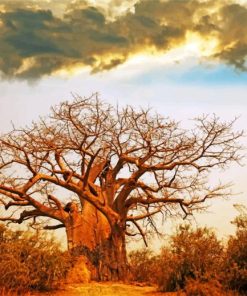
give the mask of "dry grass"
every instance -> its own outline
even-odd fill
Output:
[[[62,288],[58,291],[53,292],[41,293],[45,296],[100,296],[140,296],[159,296],[164,295],[168,296],[183,295],[176,293],[158,293],[156,287],[130,285],[119,283],[111,283],[101,283],[79,284],[67,285]],[[40,296],[41,294],[35,293],[31,296]]]
[[[7,289],[0,287],[0,296],[21,296],[19,295],[24,296],[30,296],[32,295],[31,292],[27,291],[29,292],[24,292],[18,293],[18,292]]]

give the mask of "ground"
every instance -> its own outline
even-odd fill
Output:
[[[33,294],[33,296],[45,295],[54,296],[112,296],[164,296],[162,295],[169,296],[174,296],[178,293],[159,293],[155,287],[146,286],[130,285],[119,283],[111,283],[101,283],[79,284],[69,284],[62,287],[57,291],[53,292],[49,292],[40,294]]]

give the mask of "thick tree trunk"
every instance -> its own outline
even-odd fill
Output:
[[[75,259],[75,265],[78,260],[84,262],[81,266],[81,268],[86,268],[88,271],[92,280],[96,280],[105,281],[109,280],[113,281],[118,280],[125,280],[127,275],[127,262],[124,231],[116,225],[112,230],[106,218],[94,207],[88,203],[85,203],[81,214],[74,203],[70,206],[69,217],[66,222],[66,228],[68,244],[68,247]]]

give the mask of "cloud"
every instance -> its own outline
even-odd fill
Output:
[[[207,57],[233,66],[241,70],[246,70],[247,42],[247,36],[245,31],[247,26],[247,9],[244,4],[232,3],[222,1],[220,5],[211,0],[206,1],[192,0],[185,1],[175,0],[154,0],[126,1],[124,7],[121,0],[102,1],[100,6],[92,6],[89,1],[59,1],[60,5],[54,10],[56,3],[49,1],[3,1],[0,10],[0,70],[3,78],[28,79],[38,79],[45,75],[50,75],[64,69],[70,69],[77,66],[90,68],[92,72],[108,70],[122,64],[130,58],[139,54],[147,53],[151,55],[164,54],[175,48],[183,46],[190,42],[188,36],[195,34],[205,42],[209,44],[212,39],[217,41],[214,51]],[[120,7],[121,13],[113,13],[117,11],[116,7]]]
[[[238,68],[242,70],[247,70],[246,63],[245,65],[247,54],[247,7],[236,4],[232,4],[221,7],[220,14],[223,21],[220,28],[219,38],[220,42],[220,50],[217,56],[228,63],[233,65]]]

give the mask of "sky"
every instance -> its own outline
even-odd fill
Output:
[[[199,115],[216,113],[222,120],[230,120],[237,116],[236,129],[247,130],[247,0],[163,0],[73,0],[0,0],[0,134],[11,131],[12,123],[16,126],[28,125],[39,117],[48,114],[51,106],[65,100],[72,100],[72,94],[88,96],[97,91],[101,98],[113,104],[152,107],[160,113],[179,121],[186,127],[191,126],[191,119]],[[213,227],[222,238],[235,230],[230,222],[238,213],[232,204],[247,204],[246,195],[247,157],[241,167],[235,165],[223,172],[214,173],[214,178],[233,182],[233,190],[236,194],[231,199],[222,201],[218,200],[213,202],[207,213],[196,215],[196,224]],[[173,223],[168,221],[164,226],[167,232],[171,231]],[[247,147],[247,141],[244,137],[241,142]]]

